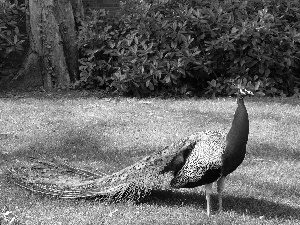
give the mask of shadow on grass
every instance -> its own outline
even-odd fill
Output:
[[[49,138],[37,140],[25,148],[21,148],[9,155],[14,158],[31,157],[56,157],[68,160],[69,161],[96,161],[110,163],[118,165],[117,168],[123,168],[135,162],[137,159],[147,155],[157,150],[160,147],[153,148],[153,146],[149,146],[147,142],[141,141],[143,143],[135,143],[126,149],[121,148],[116,145],[112,131],[116,128],[123,132],[127,132],[126,126],[129,124],[121,120],[119,121],[112,121],[98,120],[97,129],[95,129],[93,124],[85,125],[80,128],[73,128],[63,124],[62,127],[58,127],[54,129],[64,129],[64,132],[58,133],[56,137],[54,133],[50,133]],[[187,110],[183,111],[178,111],[179,120],[183,120],[187,127],[191,127],[197,130],[186,135],[202,130],[203,126],[209,126],[213,125],[216,129],[218,126],[225,127],[230,126],[232,119],[232,115],[212,111],[208,112],[202,112],[198,110]],[[3,139],[12,139],[8,141],[13,141],[13,137],[9,137],[3,136]],[[128,134],[129,139],[128,142],[132,141],[134,138]],[[145,126],[137,124],[137,129]],[[128,131],[135,135],[135,131]],[[145,132],[141,132],[141,136],[143,136]],[[162,149],[167,146],[161,146],[160,149]],[[195,124],[199,124],[199,126],[195,126]]]
[[[54,159],[55,158],[65,160],[74,164],[79,163],[87,164],[91,162],[96,162],[110,164],[116,169],[119,169],[126,166],[131,163],[133,163],[128,156],[124,157],[126,152],[122,152],[119,148],[113,147],[112,140],[108,137],[100,133],[96,136],[90,135],[88,129],[82,129],[80,130],[69,130],[67,133],[60,137],[55,138],[51,137],[47,140],[39,141],[30,145],[25,148],[21,148],[14,152],[7,155],[9,159],[21,159],[28,160],[28,157],[33,157],[48,160]]]
[[[240,214],[249,214],[258,217],[263,216],[268,219],[273,219],[277,218],[284,219],[295,219],[300,220],[300,207],[298,208],[291,207],[280,203],[277,203],[262,199],[257,199],[253,197],[244,197],[240,196],[224,195],[223,200],[223,211],[234,211]],[[206,206],[206,200],[204,194],[194,193],[184,193],[168,191],[161,191],[157,190],[152,192],[152,194],[145,199],[148,204],[163,205],[184,207],[185,206],[190,206],[203,209],[205,214]],[[217,196],[213,194],[212,199],[212,204],[213,214],[217,213],[218,207],[218,203]]]

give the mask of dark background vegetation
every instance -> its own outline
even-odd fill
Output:
[[[80,89],[97,89],[131,95],[144,96],[162,93],[167,93],[183,95],[219,96],[230,95],[232,81],[249,87],[262,95],[273,96],[299,96],[300,80],[299,70],[300,56],[300,2],[295,0],[229,0],[225,1],[213,0],[194,1],[190,0],[163,0],[145,1],[131,0],[121,4],[118,12],[110,13],[103,10],[89,12],[79,28],[78,38],[80,55],[80,79],[73,84],[71,88]],[[14,3],[8,5],[0,14],[0,83],[2,78],[16,72],[22,61],[22,57],[28,44],[25,26],[25,16],[26,10],[23,5]]]

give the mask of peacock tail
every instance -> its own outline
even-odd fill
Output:
[[[169,146],[145,157],[134,164],[114,173],[109,175],[103,174],[99,174],[84,170],[75,168],[61,162],[49,162],[44,160],[32,159],[32,161],[24,164],[15,166],[8,171],[8,176],[11,181],[17,185],[33,192],[44,194],[61,198],[76,198],[99,197],[117,200],[120,199],[139,200],[145,197],[153,190],[169,189],[174,184],[174,174],[169,173],[165,170],[175,157],[182,152],[189,150],[190,153],[186,162],[193,161],[193,167],[184,165],[178,174],[181,180],[176,180],[176,184],[182,184],[182,178],[186,182],[190,181],[195,177],[201,177],[205,169],[200,168],[208,168],[220,167],[222,153],[224,149],[226,134],[215,131],[205,131],[196,133]]]

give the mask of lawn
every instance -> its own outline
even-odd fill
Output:
[[[224,196],[224,212],[217,214],[217,196],[213,195],[213,215],[209,218],[205,215],[206,203],[203,188],[175,190],[171,192],[156,192],[140,203],[125,202],[111,203],[98,200],[59,200],[32,194],[7,182],[5,178],[5,170],[15,162],[27,156],[45,157],[59,157],[67,160],[73,165],[94,171],[101,170],[110,173],[130,165],[142,157],[166,146],[178,139],[202,130],[229,129],[236,107],[235,98],[215,99],[146,99],[124,98],[119,99],[99,98],[95,95],[72,92],[67,94],[21,93],[0,97],[0,213],[11,211],[20,224],[115,224],[223,224],[300,224],[300,99],[276,98],[246,98],[245,103],[249,114],[250,124],[250,131],[246,158],[241,166],[226,180]]]

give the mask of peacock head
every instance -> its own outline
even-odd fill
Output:
[[[242,99],[246,96],[250,96],[254,95],[252,91],[249,90],[249,89],[242,85],[238,84],[239,85],[234,84],[233,87],[233,88],[237,90],[236,92],[237,96],[238,99]]]
[[[248,95],[250,95],[248,96],[254,95],[252,91],[249,90],[244,87],[240,86],[239,88],[238,86],[238,90],[237,94],[239,98],[243,97],[242,98]]]

